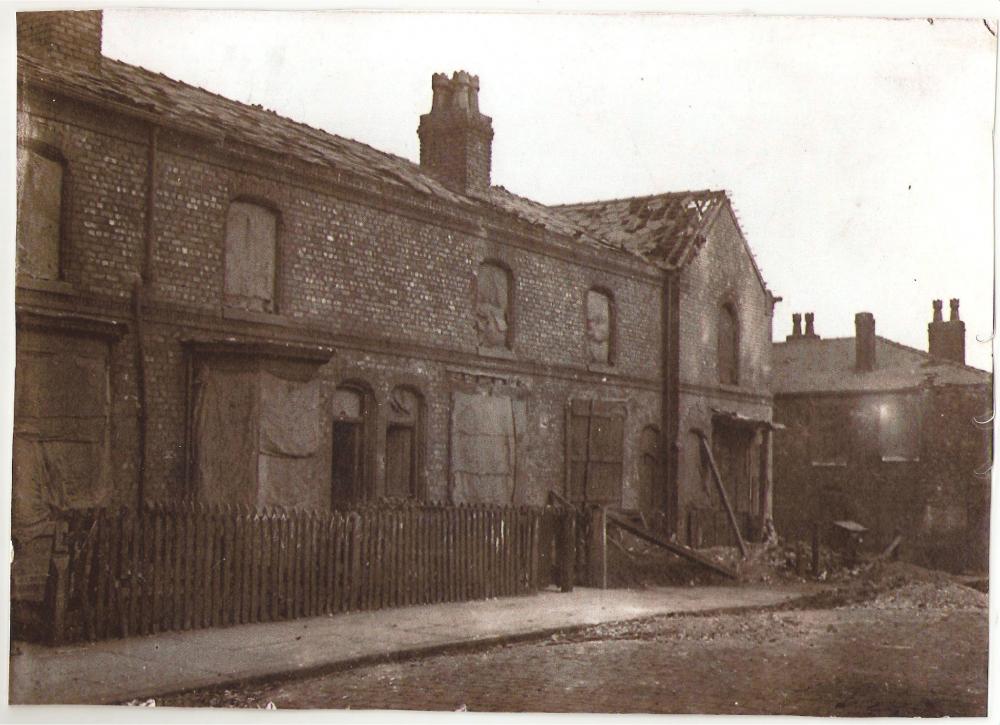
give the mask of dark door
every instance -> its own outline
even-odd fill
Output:
[[[362,439],[360,423],[351,421],[334,421],[332,433],[333,444],[332,467],[332,502],[334,507],[347,505],[360,498],[362,491],[362,464],[363,458],[361,448]]]

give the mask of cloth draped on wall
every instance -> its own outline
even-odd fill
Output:
[[[259,504],[264,505],[319,505],[323,498],[315,483],[317,459],[320,447],[319,412],[319,380],[304,382],[282,378],[267,371],[260,371],[260,451],[258,468]]]
[[[18,332],[13,457],[12,533],[15,543],[15,559],[12,575],[16,599],[40,599],[43,593],[51,540],[53,510],[79,508],[104,505],[110,500],[111,492],[108,438],[109,426],[108,347],[106,342],[78,336],[26,330]]]
[[[518,442],[523,439],[526,422],[525,403],[508,397],[489,395],[474,395],[456,392],[453,399],[452,424],[452,468],[454,485],[452,495],[454,503],[516,503],[517,463]]]
[[[256,360],[202,361],[198,365],[195,405],[195,482],[199,497],[204,501],[253,505],[322,506],[325,491],[317,479],[317,464],[319,449],[319,382],[277,369],[268,371]]]
[[[256,503],[257,476],[257,451],[258,415],[257,372],[256,368],[230,364],[214,364],[207,361],[199,361],[195,378],[194,425],[194,467],[195,489],[199,500],[210,503],[235,503],[252,505]]]

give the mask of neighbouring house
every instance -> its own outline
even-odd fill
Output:
[[[693,428],[709,436],[747,536],[765,530],[770,508],[770,339],[774,297],[765,286],[725,193],[704,190],[553,208],[516,195],[490,182],[492,120],[478,109],[479,79],[464,72],[433,76],[431,110],[419,119],[420,162],[413,162],[101,55],[102,13],[89,11],[18,13],[18,110],[17,353],[13,492],[14,599],[37,601],[43,594],[54,509],[193,500],[259,506],[339,508],[385,499],[544,505],[551,490],[573,501],[653,514],[677,538],[710,543],[721,509]]]
[[[793,333],[774,345],[774,416],[785,428],[776,434],[774,451],[775,481],[774,521],[780,534],[790,538],[809,538],[814,525],[849,519],[867,528],[865,543],[870,550],[880,550],[901,533],[903,555],[914,562],[956,571],[985,570],[988,562],[990,479],[992,452],[992,374],[965,364],[965,328],[959,314],[959,300],[952,299],[949,321],[943,319],[941,300],[933,301],[933,318],[928,327],[929,353],[876,336],[874,315],[866,312],[855,315],[856,337],[823,339],[816,334],[814,314],[806,313],[804,333],[800,314],[793,315]]]

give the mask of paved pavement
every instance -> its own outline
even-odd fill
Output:
[[[571,594],[548,591],[532,596],[461,603],[436,604],[271,623],[171,633],[53,648],[17,642],[18,653],[10,659],[10,704],[108,704],[214,686],[231,685],[267,679],[331,672],[356,666],[506,642],[533,639],[594,624],[667,614],[774,605],[815,589],[810,587],[718,586],[615,590],[575,589]]]

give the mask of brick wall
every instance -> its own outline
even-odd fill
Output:
[[[332,345],[338,354],[320,373],[325,406],[335,385],[346,379],[365,380],[376,402],[374,434],[376,492],[384,482],[385,408],[389,390],[403,382],[422,392],[426,406],[424,473],[431,498],[447,496],[449,415],[453,390],[486,385],[514,390],[528,401],[527,453],[518,500],[541,504],[548,489],[563,490],[565,405],[571,397],[627,400],[625,505],[639,502],[637,457],[632,449],[643,426],[660,424],[660,275],[630,259],[610,264],[598,252],[571,249],[564,243],[526,243],[515,221],[510,234],[469,217],[466,223],[438,223],[433,204],[419,198],[397,205],[390,199],[337,192],[296,169],[231,155],[198,140],[166,132],[161,135],[155,179],[153,282],[146,308],[147,446],[147,495],[154,500],[186,493],[187,363],[181,341],[193,337],[283,340]],[[57,101],[25,95],[19,118],[20,138],[41,140],[63,151],[70,177],[65,255],[66,278],[60,290],[20,289],[18,301],[40,307],[85,310],[97,315],[130,320],[129,294],[142,266],[145,217],[147,126],[63,100]],[[250,313],[225,308],[222,295],[226,212],[230,200],[247,196],[268,201],[280,214],[277,314]],[[514,333],[511,357],[478,355],[473,306],[475,271],[483,260],[500,260],[514,277]],[[117,345],[112,368],[115,426],[123,432],[115,447],[118,498],[132,500],[137,488],[135,342],[132,333]],[[588,370],[584,331],[586,291],[596,285],[613,293],[617,320],[615,366],[605,370]],[[329,466],[330,422],[325,420],[323,451]],[[426,212],[406,211],[422,203]]]
[[[706,243],[680,277],[679,376],[680,380],[678,446],[678,509],[677,532],[686,541],[688,514],[692,508],[716,506],[717,498],[701,457],[698,440],[692,429],[697,427],[711,436],[713,409],[733,412],[757,420],[771,420],[770,381],[771,320],[768,294],[759,281],[728,203],[710,232]],[[738,385],[720,384],[717,363],[717,325],[723,304],[731,304],[735,310],[738,323]]]
[[[888,545],[897,529],[904,535],[903,556],[918,563],[959,571],[986,567],[988,547],[989,475],[990,449],[989,426],[975,423],[988,418],[993,393],[985,386],[942,386],[913,391],[920,401],[919,461],[883,461],[879,449],[879,407],[896,399],[900,394],[834,396],[776,396],[775,419],[787,427],[775,433],[775,522],[780,535],[792,538],[808,538],[813,523],[841,519],[855,520],[870,529],[866,543],[872,551]],[[810,454],[812,439],[820,435],[814,424],[836,405],[846,406],[851,424],[838,432],[848,453],[843,466],[815,465]]]

